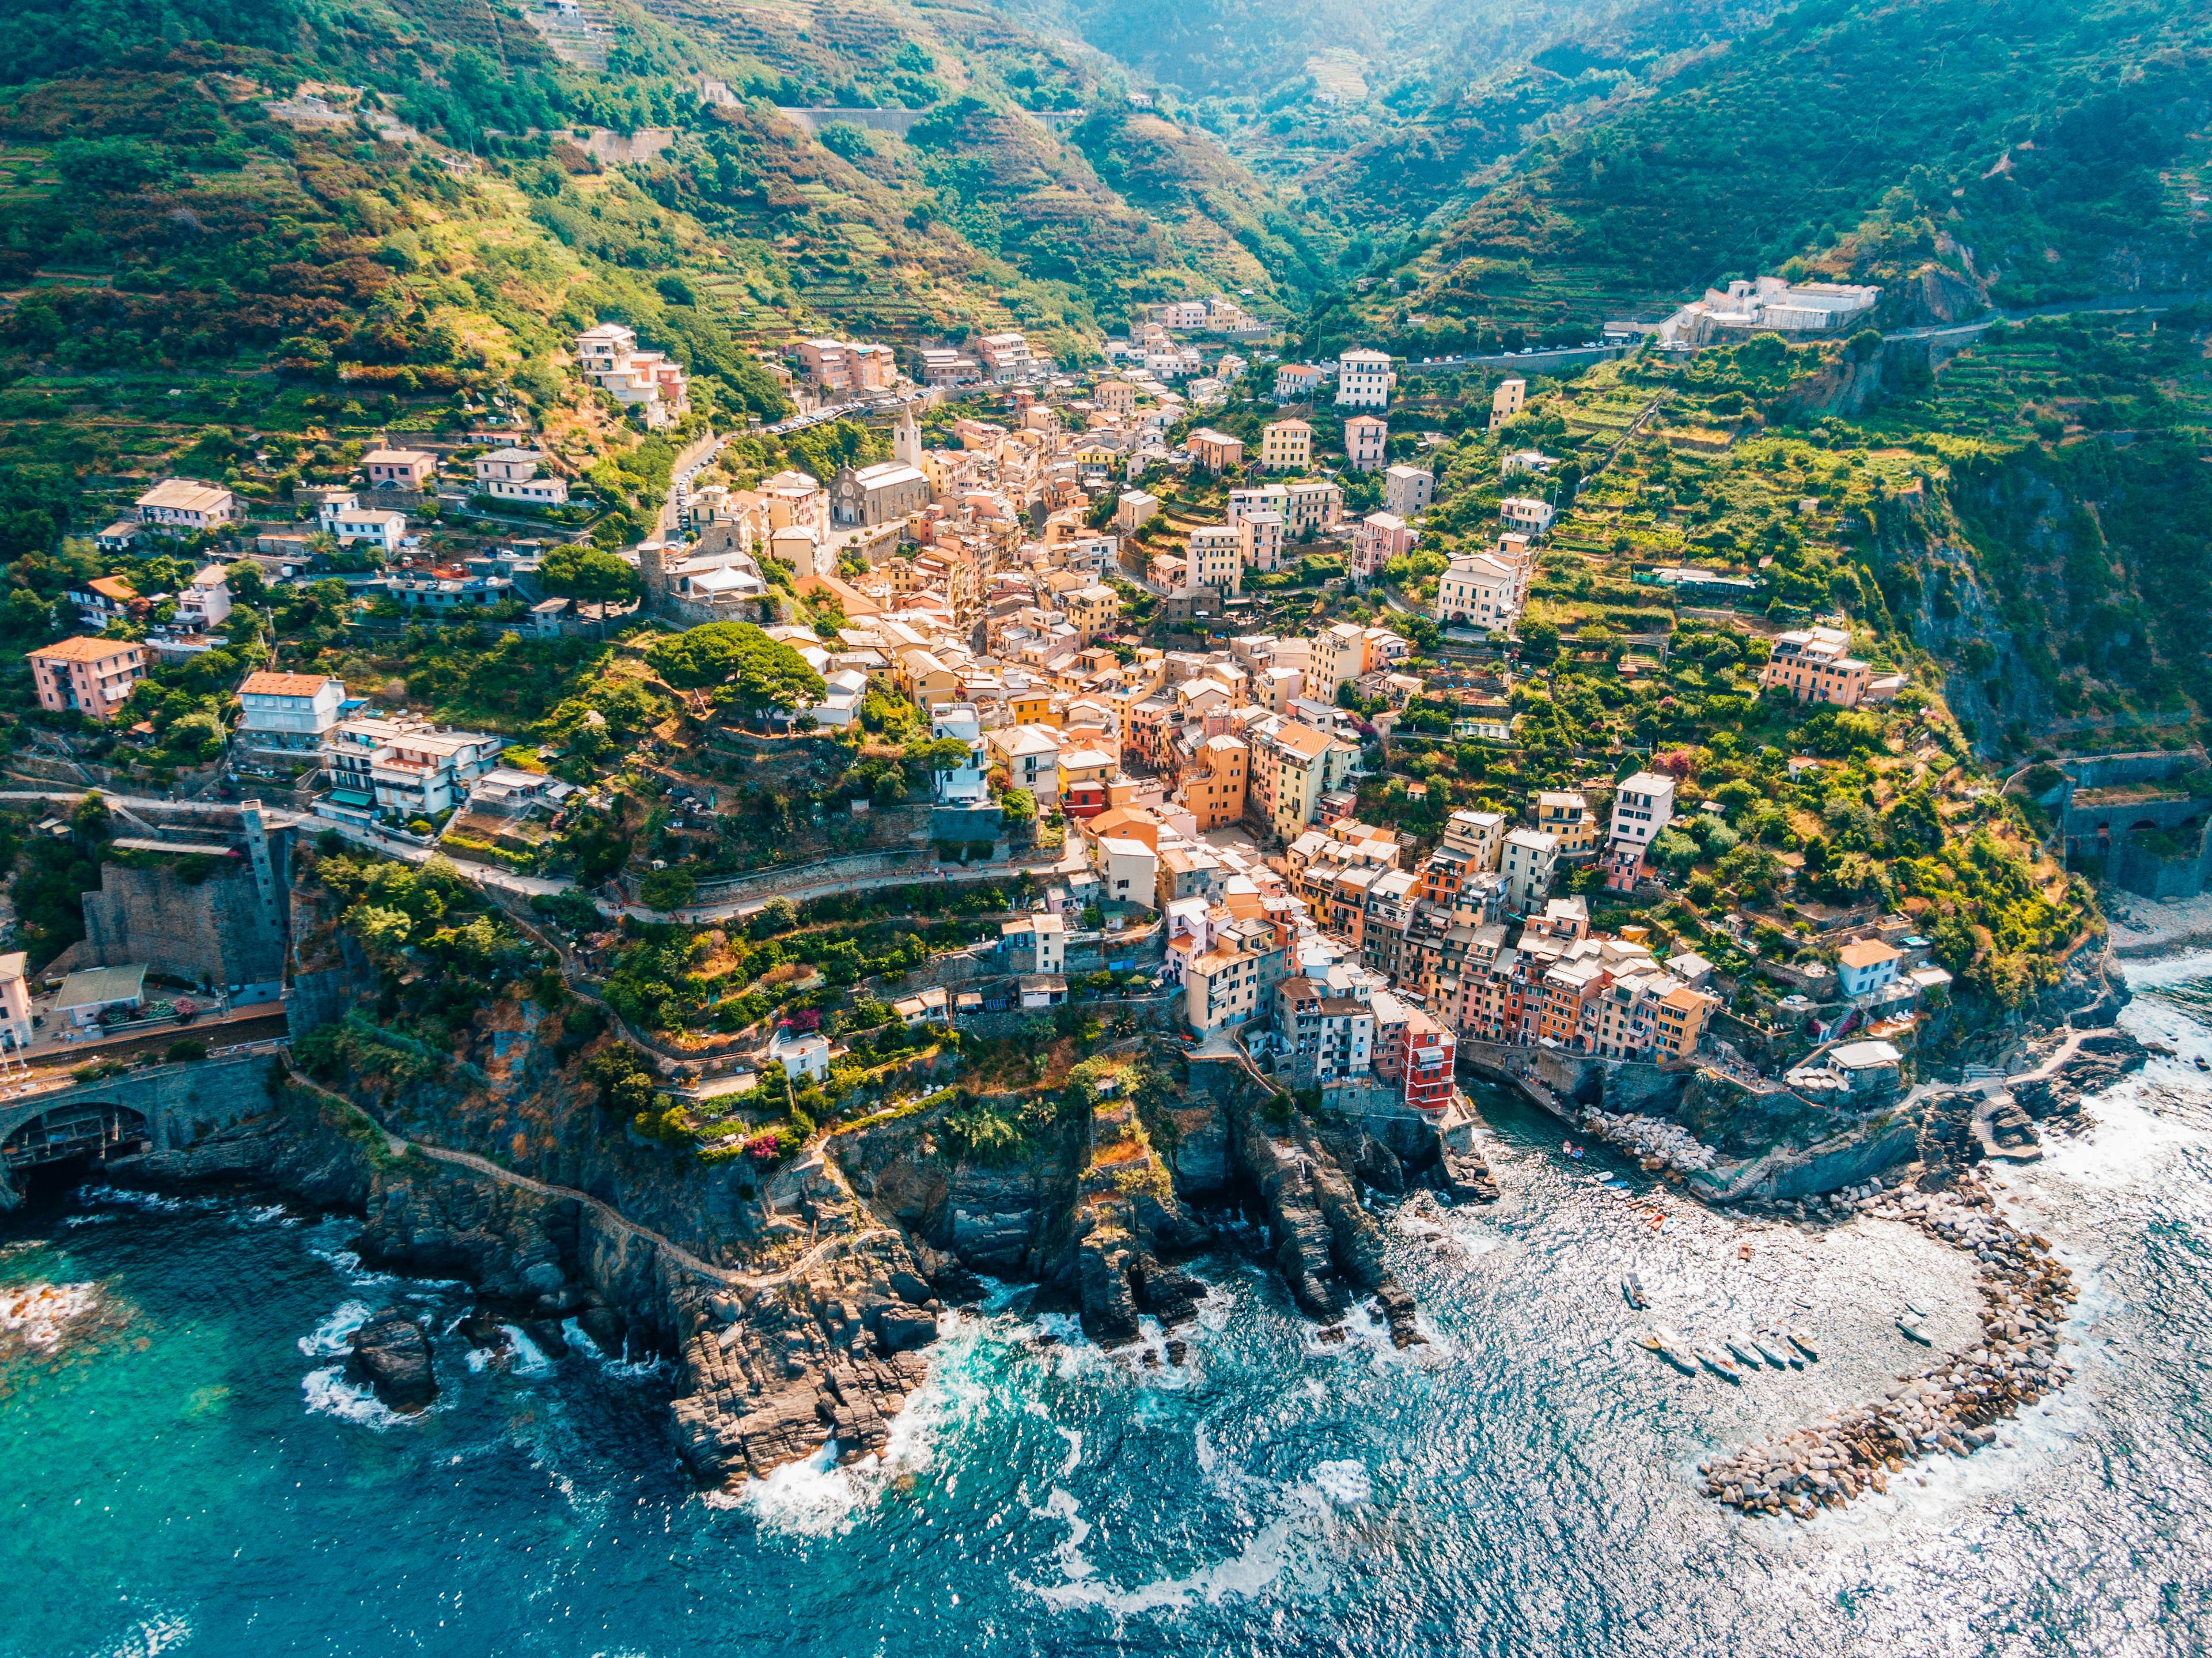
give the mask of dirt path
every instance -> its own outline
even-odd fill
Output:
[[[657,1231],[626,1218],[610,1205],[580,1190],[543,1181],[504,1168],[480,1156],[402,1138],[378,1123],[396,1156],[411,1150],[431,1160],[459,1167],[538,1195],[572,1200],[585,1207],[610,1229],[653,1245],[688,1272],[721,1284],[750,1292],[775,1287],[804,1274],[819,1261],[875,1237],[899,1236],[890,1228],[877,1227],[828,1239],[812,1247],[790,1266],[769,1273],[744,1273],[710,1264]],[[337,1105],[362,1112],[373,1124],[376,1120],[354,1102],[287,1067],[291,1083]]]

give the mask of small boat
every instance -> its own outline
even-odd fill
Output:
[[[1733,1382],[1740,1383],[1742,1379],[1742,1372],[1735,1362],[1709,1345],[1702,1345],[1694,1349],[1697,1358],[1709,1369]]]
[[[1661,1354],[1684,1371],[1694,1374],[1698,1368],[1696,1356],[1678,1334],[1665,1326],[1653,1326],[1644,1339],[1644,1345]]]
[[[1815,1360],[1819,1359],[1819,1354],[1809,1334],[1801,1327],[1792,1327],[1785,1332],[1789,1339],[1808,1358]]]
[[[1896,1326],[1909,1339],[1923,1345],[1931,1345],[1930,1338],[1924,1333],[1917,1321],[1905,1315],[1899,1315],[1895,1321]]]
[[[1632,1272],[1624,1274],[1622,1288],[1625,1297],[1632,1307],[1640,1309],[1648,1309],[1649,1302],[1638,1274]]]
[[[1581,1160],[1584,1155],[1582,1148],[1568,1145],[1566,1149],[1566,1153],[1571,1159]]]
[[[1762,1357],[1755,1343],[1748,1333],[1739,1331],[1729,1334],[1725,1338],[1726,1345],[1737,1359],[1754,1371],[1763,1369]]]
[[[1776,1369],[1802,1368],[1803,1361],[1788,1351],[1787,1343],[1770,1332],[1762,1330],[1754,1333],[1753,1340],[1763,1357]]]
[[[2208,1063],[2207,1058],[2201,1054],[2195,1056],[2193,1063],[2196,1068],[2201,1072],[2212,1071],[2212,1063]]]

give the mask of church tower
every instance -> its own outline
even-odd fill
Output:
[[[899,464],[921,468],[924,451],[922,437],[910,403],[902,408],[899,424],[894,436],[894,460]]]

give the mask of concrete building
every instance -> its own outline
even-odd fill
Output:
[[[1540,536],[1547,531],[1556,516],[1554,508],[1547,502],[1535,498],[1508,497],[1500,502],[1501,519],[1506,527],[1532,536]]]
[[[1344,445],[1348,464],[1353,470],[1363,472],[1375,471],[1382,466],[1389,433],[1387,422],[1376,416],[1354,415],[1344,422]]]
[[[1323,366],[1316,364],[1283,364],[1277,367],[1273,398],[1279,404],[1309,402],[1318,391],[1328,373]]]
[[[1161,508],[1161,502],[1158,497],[1139,489],[1129,489],[1121,493],[1116,500],[1115,527],[1124,533],[1133,533],[1158,515]]]
[[[1192,532],[1188,547],[1187,584],[1191,588],[1209,588],[1233,595],[1241,594],[1245,536],[1242,526],[1218,525],[1200,527]]]
[[[1509,908],[1522,914],[1548,897],[1559,857],[1559,841],[1556,836],[1535,829],[1516,829],[1508,833],[1504,841],[1501,864]]]
[[[1295,540],[1310,533],[1317,534],[1335,527],[1343,516],[1343,492],[1337,484],[1321,480],[1300,480],[1285,487],[1283,514],[1288,535]]]
[[[1340,355],[1338,364],[1335,404],[1340,407],[1385,407],[1395,386],[1389,353],[1369,349],[1353,349]]]
[[[1194,465],[1217,473],[1227,471],[1243,465],[1244,445],[1242,439],[1206,427],[1191,431],[1185,441],[1185,448]]]
[[[1876,675],[1869,663],[1849,655],[1849,635],[1844,630],[1826,627],[1785,632],[1773,641],[1769,661],[1760,669],[1760,686],[1788,689],[1796,701],[1825,703],[1847,708],[1892,701],[1906,683],[1902,674]]]
[[[107,722],[128,699],[134,686],[145,677],[145,652],[137,642],[81,635],[27,653],[40,706],[52,712],[76,711],[95,721]]]
[[[1304,471],[1310,465],[1312,428],[1308,422],[1293,417],[1267,424],[1262,429],[1260,461],[1267,471]]]
[[[978,356],[988,379],[1002,383],[1028,377],[1038,364],[1029,342],[1019,331],[984,336],[976,342]]]
[[[361,463],[369,487],[421,491],[434,479],[438,458],[429,452],[400,447],[379,447],[365,452]]]
[[[1586,798],[1577,791],[1542,791],[1536,797],[1534,827],[1558,836],[1560,856],[1570,857],[1595,851],[1597,843],[1596,820],[1589,807]]]
[[[248,675],[238,689],[241,714],[233,738],[236,748],[246,755],[261,757],[311,761],[318,759],[326,739],[339,721],[346,687],[334,676],[261,671]]]
[[[238,520],[242,515],[236,495],[226,487],[189,478],[167,477],[137,498],[135,508],[141,523],[191,531],[212,530]]]
[[[1356,528],[1350,553],[1349,573],[1354,580],[1363,584],[1374,579],[1390,558],[1411,550],[1420,537],[1401,519],[1386,511],[1370,513]]]
[[[1609,839],[1614,845],[1635,848],[1639,855],[1646,852],[1659,833],[1668,826],[1674,814],[1675,780],[1668,774],[1638,772],[1622,780],[1617,786],[1612,813]]]
[[[1490,554],[1455,555],[1440,577],[1434,615],[1441,625],[1464,625],[1492,631],[1510,630],[1519,613],[1517,572]]]
[[[895,354],[890,347],[881,344],[820,338],[802,342],[796,349],[801,374],[827,396],[836,397],[892,389],[899,379]]]
[[[543,507],[562,506],[569,501],[567,480],[556,476],[540,476],[539,469],[547,460],[541,452],[510,447],[488,452],[473,462],[477,493],[497,500]]]
[[[1757,332],[1838,334],[1875,311],[1881,291],[1879,287],[1825,283],[1793,283],[1778,276],[1731,282],[1725,291],[1708,288],[1702,298],[1682,307],[1658,327],[1658,338],[1662,345],[1688,347],[1744,340]]]
[[[387,509],[364,508],[355,504],[349,495],[342,501],[325,501],[320,517],[321,528],[343,544],[373,546],[387,557],[396,554],[406,535],[408,521],[404,513]]]
[[[1402,519],[1410,520],[1433,503],[1435,477],[1431,471],[1400,464],[1385,469],[1383,510]]]
[[[340,720],[325,738],[322,757],[331,786],[318,811],[367,823],[380,813],[407,820],[435,817],[465,801],[471,785],[495,764],[504,738],[466,732],[440,732],[423,723],[365,717]]]
[[[1526,401],[1526,381],[1514,377],[1502,381],[1493,392],[1489,424],[1490,429],[1494,430],[1522,410]]]
[[[1856,940],[1842,947],[1838,955],[1838,979],[1844,995],[1855,999],[1870,996],[1897,981],[1904,954],[1888,944],[1876,939]]]

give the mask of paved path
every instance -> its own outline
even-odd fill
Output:
[[[464,1168],[501,1183],[544,1196],[576,1201],[613,1230],[654,1245],[686,1270],[726,1285],[750,1291],[774,1287],[804,1273],[822,1260],[849,1249],[875,1236],[898,1236],[893,1229],[878,1226],[828,1239],[811,1248],[789,1266],[769,1273],[744,1273],[710,1264],[658,1232],[631,1220],[604,1201],[578,1189],[542,1181],[502,1167],[480,1156],[404,1139],[379,1123],[395,1157],[411,1150],[433,1161]],[[321,1097],[376,1120],[357,1103],[287,1067],[291,1083]]]

